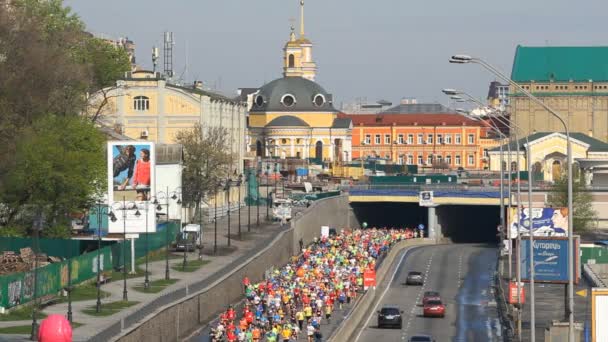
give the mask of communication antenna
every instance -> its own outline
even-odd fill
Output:
[[[155,74],[158,63],[159,53],[159,52],[158,48],[155,46],[153,46],[152,51],[153,73],[154,72]]]
[[[167,78],[171,79],[174,75],[173,68],[173,47],[174,43],[173,36],[173,32],[165,32],[164,35],[164,73]]]

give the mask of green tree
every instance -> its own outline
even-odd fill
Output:
[[[591,192],[586,191],[584,183],[580,178],[575,176],[581,172],[573,169],[573,174],[575,175],[573,185],[573,212],[574,210],[573,221],[574,229],[570,228],[576,233],[583,232],[592,228],[592,224],[596,220],[597,214],[593,208],[593,198]],[[568,208],[568,179],[567,174],[564,173],[554,184],[548,197],[548,204],[555,208]]]
[[[39,120],[23,132],[15,154],[15,166],[9,170],[6,176],[5,191],[0,196],[7,209],[6,218],[6,225],[23,224],[27,227],[31,226],[26,217],[33,211],[42,211],[49,226],[64,226],[68,224],[68,214],[86,206],[93,196],[101,194],[105,186],[106,164],[104,156],[104,138],[90,121],[78,116],[72,117],[49,115]]]
[[[223,127],[203,127],[196,125],[190,129],[184,130],[177,133],[176,138],[176,142],[184,147],[184,167],[182,175],[182,186],[183,198],[189,205],[200,204],[206,196],[212,194],[216,191],[221,180],[225,179],[229,175],[230,165],[233,158],[230,152],[229,135],[227,129]]]

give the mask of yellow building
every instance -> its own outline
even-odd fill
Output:
[[[515,171],[518,162],[521,169],[527,171],[527,148],[530,147],[533,174],[542,174],[544,181],[556,181],[566,170],[567,161],[566,158],[567,142],[565,134],[557,132],[538,132],[519,140],[519,150],[517,150],[517,142],[511,142],[511,170]],[[608,158],[608,144],[581,133],[571,133],[573,160],[575,164],[580,163],[576,160],[583,160],[587,163],[594,160],[605,162]],[[490,159],[490,169],[493,171],[500,171],[500,155],[499,148],[494,148],[488,152]],[[510,169],[506,166],[508,151],[507,146],[503,146],[504,154],[505,171]],[[585,165],[579,165],[585,170]]]
[[[109,87],[95,93],[92,100],[93,106],[89,115],[95,115],[100,107],[99,122],[107,126],[112,127],[118,132],[134,139],[143,139],[153,141],[160,144],[170,144],[175,142],[175,136],[179,131],[191,128],[195,125],[201,124],[205,127],[223,127],[227,129],[231,143],[231,150],[235,157],[234,169],[238,172],[243,169],[243,162],[245,146],[246,114],[246,104],[237,99],[232,99],[222,95],[203,90],[199,81],[191,86],[182,86],[173,84],[167,81],[161,74],[143,70],[126,73],[125,78],[117,81],[115,86]]]
[[[562,116],[571,131],[587,134],[603,141],[608,141],[608,46],[547,47],[532,47],[518,46],[515,55],[511,78]],[[530,100],[512,86],[509,90],[511,120],[527,134],[538,132],[560,132],[565,130],[561,122],[543,108]]]
[[[351,120],[346,118],[338,118],[338,112],[333,106],[333,96],[314,81],[316,74],[316,66],[312,59],[312,43],[304,37],[304,1],[300,1],[301,9],[301,22],[300,37],[296,38],[293,28],[289,40],[284,47],[284,60],[283,77],[270,82],[260,88],[252,97],[253,101],[249,113],[248,134],[250,151],[260,157],[297,158],[313,158],[326,161],[351,161]]]

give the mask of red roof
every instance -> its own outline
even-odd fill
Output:
[[[441,113],[407,114],[347,114],[341,113],[338,117],[349,118],[353,121],[353,127],[360,126],[389,126],[394,124],[398,126],[471,126],[486,126],[479,122],[465,117],[459,114]]]

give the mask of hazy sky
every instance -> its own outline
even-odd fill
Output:
[[[462,0],[458,1],[438,0],[306,0],[306,35],[314,44],[313,57],[319,67],[317,81],[333,94],[336,106],[362,96],[371,102],[381,99],[397,102],[403,97],[415,97],[421,102],[448,102],[441,92],[442,87],[462,89],[482,98],[486,98],[488,84],[494,77],[475,65],[454,65],[447,63],[451,54],[464,53],[482,57],[509,74],[516,45],[608,45],[606,18],[608,14],[608,0],[502,0]],[[173,31],[175,36],[174,62],[176,74],[180,75],[185,69],[186,54],[188,62],[187,82],[197,79],[231,94],[239,87],[257,87],[282,75],[282,47],[289,37],[290,18],[299,18],[299,0],[70,0],[65,2],[85,21],[89,31],[115,37],[128,36],[137,44],[137,63],[151,70],[151,46],[162,46],[162,35],[165,30]]]

